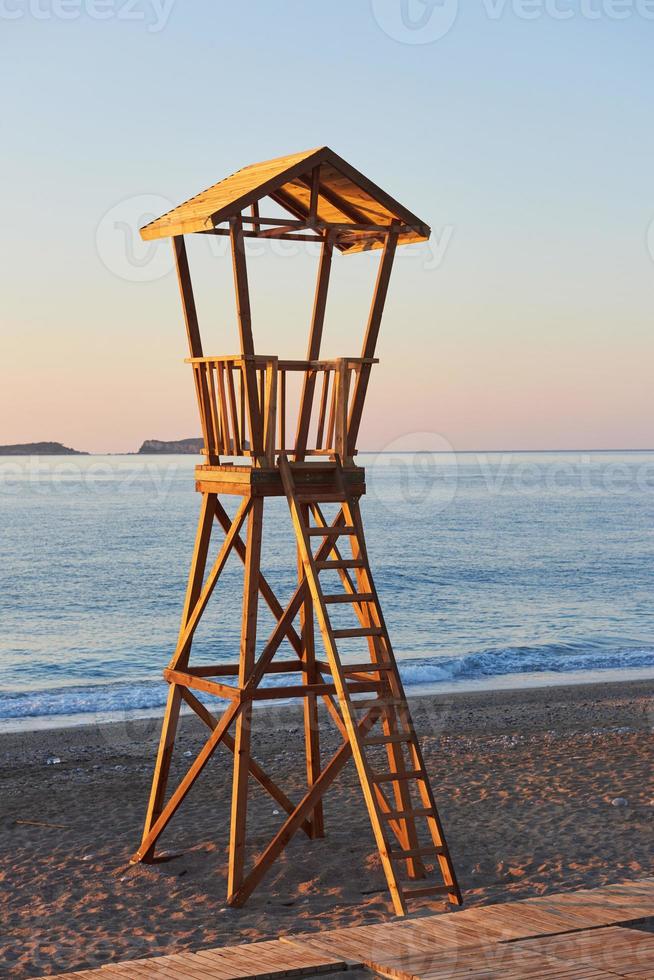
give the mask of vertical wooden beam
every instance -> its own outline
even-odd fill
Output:
[[[319,356],[324,323],[333,250],[333,239],[328,235],[323,242],[317,280],[307,353],[307,361],[316,360]],[[304,376],[294,454],[294,459],[299,462],[304,459],[311,417],[312,406],[317,373],[308,371]]]
[[[334,395],[335,419],[334,448],[344,466],[348,460],[347,419],[348,412],[349,384],[350,377],[347,359],[339,358],[334,378],[335,391]]]
[[[203,357],[203,351],[187,253],[183,235],[172,237],[174,256],[189,349],[191,357]],[[205,372],[198,372],[197,377],[197,391],[205,437],[207,462],[214,465],[219,463],[219,457],[212,448],[215,443],[214,435],[208,411],[211,403]]]
[[[262,461],[263,453],[262,408],[259,403],[257,387],[256,368],[253,360],[254,348],[251,321],[251,312],[242,220],[240,216],[230,222],[230,236],[232,249],[233,269],[237,312],[241,349],[244,356],[243,374],[245,382],[246,405],[248,413],[251,450],[254,460]]]
[[[277,419],[278,373],[278,362],[276,357],[267,364],[265,371],[265,395],[261,402],[265,412],[264,423],[264,448],[267,465],[273,468],[275,460],[275,446]],[[282,405],[282,412],[286,407]]]
[[[249,701],[243,706],[236,723],[230,835],[230,846],[228,876],[228,901],[240,887],[243,881],[244,860],[247,814],[248,778],[250,767],[252,705]],[[249,679],[255,664],[256,641],[263,507],[263,498],[254,498],[248,524],[244,578],[244,590],[239,670],[239,687],[243,688]]]
[[[195,303],[190,274],[187,254],[183,235],[173,237],[172,241],[178,281],[186,327],[188,343],[191,357],[203,357],[203,352]]]
[[[365,358],[373,358],[375,351],[393,263],[399,233],[397,229],[393,228],[387,233],[379,268],[365,336],[361,356]],[[348,424],[348,456],[354,455],[370,374],[371,364],[363,364],[357,378]]]
[[[169,690],[153,777],[143,833],[143,841],[147,838],[163,809],[179,716],[181,700],[180,689],[173,683]],[[215,495],[203,494],[201,508],[180,627],[180,635],[182,635],[201,592],[206,565],[208,550],[215,513]],[[145,854],[143,860],[150,861],[154,855],[154,844]],[[190,646],[183,660],[182,666],[187,666]]]
[[[316,695],[310,694],[304,698],[304,724],[307,786],[310,791],[319,778],[321,770],[318,705]],[[317,682],[315,659],[315,640],[313,602],[309,589],[300,610],[300,632],[303,650],[303,659],[306,665],[301,678],[304,684],[312,684]],[[315,839],[325,837],[323,804],[319,800],[311,815],[311,837]],[[301,553],[298,546],[297,564],[298,568],[298,585],[305,579],[305,573]],[[309,505],[300,505],[303,521],[309,525]]]

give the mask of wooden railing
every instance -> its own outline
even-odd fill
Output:
[[[358,382],[363,372],[367,375],[375,359],[349,358],[309,361],[281,360],[274,356],[225,355],[187,359],[193,369],[207,457],[212,463],[222,456],[251,456],[255,465],[274,466],[276,454],[285,450],[295,461],[310,456],[339,456],[344,463],[357,452],[349,439],[348,425],[353,413],[360,418],[360,410],[354,409]]]

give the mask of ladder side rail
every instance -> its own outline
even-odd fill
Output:
[[[313,599],[321,632],[341,706],[342,713],[367,806],[373,831],[395,910],[399,914],[406,915],[406,905],[389,852],[389,848],[376,795],[373,789],[373,781],[354,716],[351,701],[336,644],[314,564],[314,557],[306,530],[298,510],[292,473],[286,456],[280,456],[280,469],[298,542],[301,552],[307,580]]]
[[[390,827],[403,849],[410,850],[413,837],[409,840],[406,821],[401,822],[391,821]],[[357,588],[346,568],[338,568],[338,573],[346,592],[352,595],[357,594]],[[352,607],[363,627],[371,626],[371,618],[366,612],[367,604],[353,602]],[[379,805],[385,813],[389,812],[392,808],[380,786],[375,782],[374,786]],[[371,652],[371,662],[380,663],[384,658],[377,656],[378,637],[367,637],[368,645]],[[326,518],[317,503],[311,506],[317,523],[322,526],[327,526]],[[382,714],[382,722],[386,734],[393,734],[388,725],[385,708]],[[341,554],[335,542],[329,555],[334,555],[337,560],[341,559]],[[404,796],[402,800],[403,806],[398,806],[396,797],[396,809],[401,810],[406,809]],[[362,678],[369,679],[372,675],[356,674],[357,679]],[[411,865],[410,872],[418,873],[418,868]]]
[[[351,545],[353,558],[362,562],[361,566],[354,569],[358,592],[372,594],[373,600],[365,604],[362,609],[364,625],[377,627],[383,629],[383,637],[371,636],[368,640],[372,663],[392,662],[393,666],[392,674],[384,674],[383,682],[387,692],[391,696],[397,693],[394,689],[394,681],[399,675],[389,636],[381,612],[380,602],[372,581],[366,547],[363,525],[358,504],[347,494],[340,461],[337,465],[337,480],[346,497],[344,508],[346,521],[357,529]],[[403,745],[393,739],[398,735],[403,719],[398,717],[398,710],[391,705],[383,711],[382,726],[384,734],[389,740],[386,751],[390,771],[404,777],[407,771]],[[402,778],[393,783],[393,792],[397,811],[408,811],[412,809],[411,791],[407,780]],[[405,850],[416,851],[420,846],[415,818],[408,816],[401,823],[404,840],[400,840]],[[407,872],[410,878],[425,878],[425,867],[419,856],[407,858]],[[408,707],[402,714],[408,715]]]
[[[308,788],[311,788],[320,776],[321,766],[318,709],[317,698],[315,694],[310,694],[303,698],[306,772]],[[310,592],[306,589],[304,601],[300,609],[300,635],[302,639],[305,669],[302,674],[302,684],[315,684],[322,675],[316,668],[313,602]],[[315,838],[324,837],[324,818],[322,801],[319,801],[310,816],[311,836]],[[297,551],[297,562],[298,582],[303,581],[304,569],[301,552],[298,546]],[[303,505],[302,517],[306,522],[307,505]]]
[[[432,811],[427,820],[433,842],[439,852],[437,856],[444,882],[453,888],[449,899],[456,904],[461,904],[462,898],[437,807],[430,780],[427,778],[418,780],[418,790],[425,809]],[[406,707],[402,720],[411,738],[409,750],[414,762],[414,770],[427,772],[421,747],[412,719],[399,671],[396,669],[388,679],[394,694]],[[394,657],[389,636],[372,576],[364,543],[363,556],[365,563],[365,588],[377,597],[374,607],[374,613],[377,624],[383,631],[390,656]],[[358,501],[353,501],[349,518],[363,537],[363,527]]]

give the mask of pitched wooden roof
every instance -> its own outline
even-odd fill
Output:
[[[140,236],[145,240],[211,230],[219,223],[236,216],[264,197],[270,197],[296,218],[305,219],[309,214],[311,191],[311,173],[314,167],[320,166],[317,217],[320,222],[384,226],[399,221],[402,227],[397,244],[428,240],[430,227],[326,146],[315,149],[247,166],[215,184],[143,227]],[[382,238],[373,239],[368,231],[347,231],[336,244],[344,253],[382,246]]]

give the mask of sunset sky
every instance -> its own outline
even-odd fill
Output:
[[[146,245],[136,238],[135,227],[247,163],[327,144],[433,226],[431,248],[406,249],[396,261],[360,446],[417,446],[427,431],[455,449],[654,448],[654,258],[654,131],[652,113],[654,14],[645,3],[527,3],[472,0],[426,5],[420,0],[401,0],[248,0],[173,2],[6,0],[0,13],[3,95],[0,384],[0,444],[50,439],[95,452],[134,450],[146,438],[174,439],[200,434],[169,243]],[[316,265],[315,255],[266,249],[251,260],[255,340],[261,353],[304,356]],[[198,235],[189,245],[207,353],[231,353],[236,347],[230,259]],[[325,354],[359,354],[378,254],[335,259]]]

